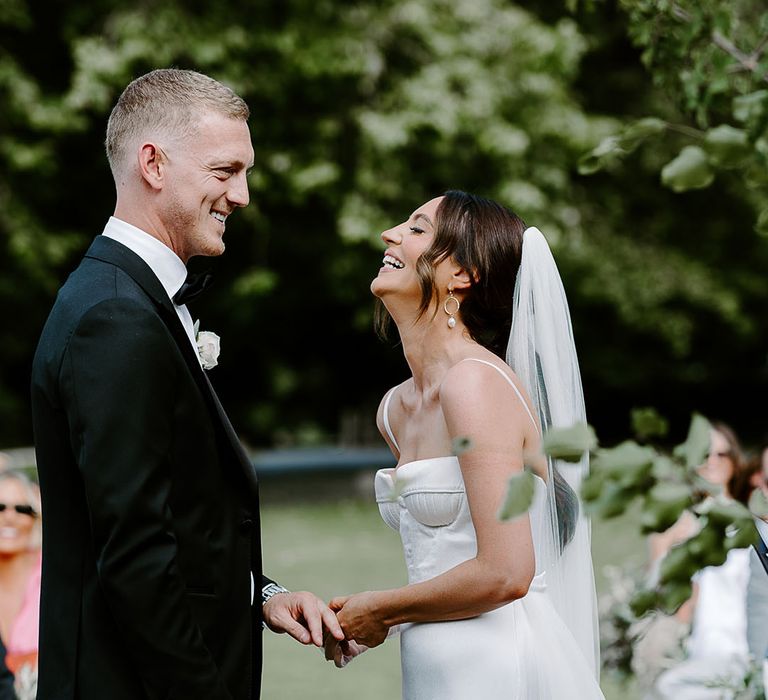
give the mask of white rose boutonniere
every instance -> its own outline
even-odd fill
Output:
[[[199,320],[195,322],[194,329],[197,348],[203,369],[208,370],[217,366],[220,352],[220,337],[215,333],[208,331],[199,331]]]

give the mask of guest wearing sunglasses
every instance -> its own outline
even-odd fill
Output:
[[[0,472],[0,636],[7,650],[6,665],[17,677],[23,666],[29,666],[34,673],[37,666],[41,562],[40,537],[41,530],[38,488],[22,471],[7,470]]]
[[[685,657],[677,664],[661,673],[655,684],[653,700],[717,700],[732,696],[724,687],[742,687],[749,662],[749,651],[747,639],[747,591],[750,575],[750,548],[735,548],[730,550],[723,565],[705,567],[693,576],[693,595],[687,603],[690,615],[690,631],[684,642]],[[731,427],[722,422],[711,422],[709,453],[697,472],[712,487],[707,490],[728,501],[746,503],[750,493],[747,463],[737,435]]]

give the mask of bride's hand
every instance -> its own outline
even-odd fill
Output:
[[[378,617],[376,603],[377,592],[364,592],[348,596],[342,596],[332,599],[328,606],[337,614],[338,621],[347,639],[352,640],[368,648],[378,646],[387,638],[388,628]]]
[[[337,613],[342,609],[344,605],[352,596],[350,594],[345,596],[337,596],[329,601],[328,606],[333,612]]]

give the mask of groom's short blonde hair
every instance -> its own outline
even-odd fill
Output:
[[[108,121],[105,143],[108,161],[115,178],[123,170],[129,153],[139,140],[163,138],[182,139],[194,135],[198,121],[205,112],[212,112],[235,119],[246,121],[249,116],[249,109],[245,101],[225,85],[210,77],[195,71],[169,68],[154,70],[132,81],[124,90],[113,109]]]

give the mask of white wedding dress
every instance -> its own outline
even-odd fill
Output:
[[[546,573],[537,567],[536,574],[526,596],[493,611],[465,620],[400,625],[403,700],[591,700],[604,698],[596,679],[575,639],[555,610],[546,590]],[[454,455],[404,463],[395,469],[378,470],[375,479],[376,500],[383,520],[401,536],[410,583],[417,583],[439,575],[476,555],[476,536],[467,501],[459,461]],[[535,544],[538,530],[544,526],[546,483],[536,476],[536,495],[529,515]],[[387,422],[388,396],[384,408],[384,422],[393,444],[398,445]]]

